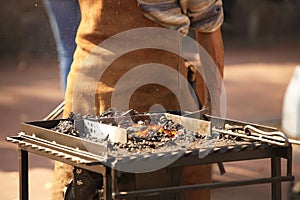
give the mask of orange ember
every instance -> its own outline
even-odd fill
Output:
[[[169,130],[165,129],[161,126],[153,124],[154,125],[149,125],[145,126],[145,125],[134,124],[131,126],[135,127],[139,127],[142,129],[133,133],[133,134],[137,136],[141,136],[145,137],[150,133],[152,132],[161,133],[168,135],[168,136],[173,138],[178,132],[175,130]]]

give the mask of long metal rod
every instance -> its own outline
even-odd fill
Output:
[[[293,158],[292,154],[293,150],[292,151],[292,146],[290,145],[287,150],[287,176],[291,176],[292,174],[292,168]]]
[[[51,120],[55,119],[63,112],[65,104],[65,101],[64,101],[60,103],[51,113],[46,116],[43,120]]]
[[[162,188],[150,189],[135,191],[121,192],[117,193],[113,193],[113,197],[116,199],[120,199],[125,198],[141,195],[147,195],[163,193],[179,192],[189,190],[198,190],[220,188],[230,187],[241,186],[259,184],[271,183],[275,183],[287,181],[293,181],[295,177],[291,176],[283,176],[279,177],[275,177],[265,178],[246,180],[240,181],[220,182],[203,184],[188,185],[182,186],[166,187]]]
[[[271,158],[271,172],[272,178],[276,178],[281,177],[281,158],[277,156]],[[271,183],[272,195],[272,200],[281,200],[282,196],[281,191],[281,182],[279,181],[275,181]]]
[[[27,200],[29,199],[28,184],[28,152],[23,150],[19,150],[19,190],[20,200]]]
[[[107,166],[105,168],[105,172],[103,177],[104,189],[103,187],[104,193],[104,200],[111,200],[112,198],[112,183],[111,168]]]
[[[300,141],[298,140],[292,139],[290,138],[288,139],[289,143],[297,145],[300,145]]]

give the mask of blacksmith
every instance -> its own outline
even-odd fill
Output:
[[[75,52],[74,59],[68,79],[68,83],[66,91],[64,117],[68,116],[72,109],[73,98],[77,98],[73,94],[76,77],[79,70],[85,63],[87,57],[98,44],[114,35],[127,30],[144,27],[162,27],[176,30],[185,35],[189,33],[189,28],[194,28],[197,40],[206,50],[215,62],[221,75],[223,74],[223,46],[220,28],[223,21],[222,0],[79,0],[82,18],[76,37],[77,48]],[[146,63],[161,63],[176,70],[180,67],[180,73],[187,78],[188,68],[183,59],[172,53],[154,49],[141,49],[141,50],[128,53],[112,63],[98,83],[98,88],[95,95],[96,97],[94,110],[95,114],[99,114],[111,107],[111,100],[114,87],[120,78],[127,72],[137,66]],[[163,187],[176,185],[184,178],[184,184],[209,183],[211,180],[211,169],[209,165],[202,165],[171,170],[163,169],[151,173],[133,174],[122,173],[120,178],[118,188],[126,190],[145,189],[151,187]],[[135,91],[130,101],[130,107],[142,112],[148,111],[152,104],[160,104],[167,110],[181,110],[178,102],[173,100],[177,98],[168,88],[155,84],[148,84]],[[52,200],[58,200],[63,198],[63,189],[72,177],[72,167],[58,162],[55,165],[53,192]],[[206,190],[199,191],[189,191],[184,194],[185,199],[189,200],[210,199],[210,191]],[[204,102],[204,85],[199,73],[197,75],[196,90],[201,102]],[[164,196],[143,198],[137,199],[178,199],[183,197],[176,194],[169,194]]]

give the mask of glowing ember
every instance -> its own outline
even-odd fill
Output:
[[[153,133],[161,134],[165,134],[167,136],[173,138],[177,133],[178,135],[178,130],[172,130],[174,129],[168,130],[163,127],[159,125],[154,124],[150,125],[146,125],[134,124],[127,128],[132,135],[142,138],[146,138],[148,134]]]
[[[203,139],[205,136],[187,129],[180,124],[169,119],[164,115],[152,115],[149,117],[140,117],[138,116],[134,117],[136,112],[134,110],[130,110],[124,113],[113,112],[113,110],[109,110],[109,112],[105,112],[105,116],[98,117],[96,116],[83,116],[79,114],[70,116],[70,121],[77,120],[82,118],[93,119],[100,119],[107,124],[119,127],[119,128],[126,129],[127,135],[127,143],[120,143],[118,142],[109,144],[110,151],[115,153],[119,155],[124,153],[123,150],[133,153],[146,152],[162,151],[179,148],[184,148],[190,143],[195,141],[199,139]],[[101,143],[103,141],[98,138],[89,134],[80,136],[88,140]],[[110,118],[111,116],[115,116],[117,120],[112,121]],[[120,115],[125,118],[118,118],[119,114]]]

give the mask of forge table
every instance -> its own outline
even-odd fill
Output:
[[[282,192],[281,183],[287,181],[293,181],[292,170],[292,146],[283,147],[255,141],[245,145],[241,145],[221,147],[214,147],[206,157],[198,158],[199,149],[189,150],[177,160],[167,167],[173,167],[198,165],[218,163],[220,167],[222,164],[220,163],[270,158],[271,176],[253,179],[236,181],[220,182],[192,185],[182,185],[170,187],[156,188],[132,191],[121,191],[117,192],[115,186],[116,185],[115,170],[105,165],[93,158],[93,154],[59,144],[55,144],[52,142],[24,134],[18,136],[8,137],[6,141],[18,144],[19,156],[19,180],[20,200],[28,199],[28,152],[45,157],[87,170],[101,174],[103,177],[103,191],[105,200],[120,199],[134,196],[165,193],[172,192],[181,192],[189,190],[197,190],[239,186],[271,183],[272,200],[280,200],[282,197],[281,190]],[[286,160],[286,175],[281,175],[282,160]]]

